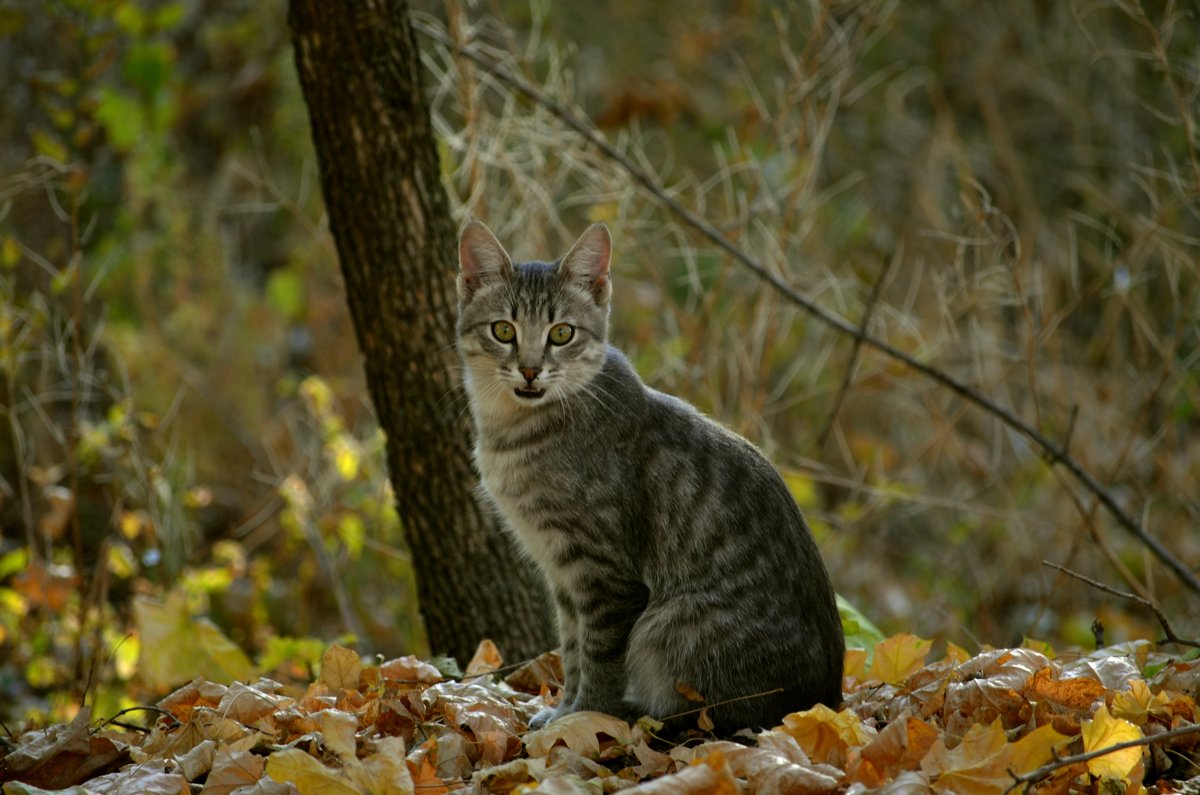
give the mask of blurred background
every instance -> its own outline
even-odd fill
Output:
[[[86,688],[103,715],[165,685],[137,669],[144,622],[135,597],[170,595],[211,620],[267,675],[301,674],[329,640],[355,630],[370,651],[426,654],[411,574],[342,293],[281,0],[17,0],[0,4],[0,469],[0,720],[71,714]],[[1200,563],[1200,105],[1200,26],[1195,5],[1121,0],[899,3],[895,0],[669,3],[416,0],[413,17],[470,45],[593,121],[606,138],[747,252],[832,312],[968,383],[1060,443],[1193,572]],[[589,221],[606,220],[616,235],[614,338],[650,385],[684,397],[766,449],[810,519],[839,591],[887,633],[907,631],[970,648],[1038,642],[1090,649],[1098,619],[1107,643],[1162,635],[1149,612],[1040,565],[1043,558],[1160,603],[1187,636],[1200,634],[1196,597],[1029,442],[944,388],[814,321],[670,214],[617,163],[590,147],[557,116],[420,34],[446,187],[459,216],[483,218],[517,258],[557,258]]]

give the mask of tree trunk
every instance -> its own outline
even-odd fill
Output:
[[[483,637],[493,638],[510,660],[522,659],[555,646],[542,588],[532,569],[476,501],[470,453],[470,431],[454,353],[456,230],[440,178],[438,157],[424,93],[416,39],[403,0],[289,0],[289,15],[296,64],[310,118],[324,197],[372,401],[387,438],[388,464],[397,506],[414,562],[420,607],[432,651],[466,660]]]

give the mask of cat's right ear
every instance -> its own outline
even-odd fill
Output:
[[[458,293],[462,301],[469,301],[480,287],[491,280],[510,276],[512,272],[512,263],[510,257],[490,230],[481,221],[471,220],[461,229],[459,237],[459,257],[460,271],[458,279]]]

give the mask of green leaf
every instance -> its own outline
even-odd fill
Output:
[[[847,647],[862,649],[869,651],[873,650],[878,643],[885,639],[883,633],[855,607],[837,594],[836,599]]]
[[[94,116],[104,129],[111,144],[119,151],[129,151],[137,144],[146,127],[145,114],[140,104],[136,100],[110,88],[102,88]]]
[[[268,303],[277,311],[289,320],[297,320],[302,317],[305,307],[304,282],[291,268],[280,268],[271,272],[266,285],[266,295]]]

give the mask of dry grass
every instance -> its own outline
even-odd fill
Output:
[[[611,143],[755,258],[842,317],[859,323],[881,279],[868,330],[976,388],[1060,443],[1184,562],[1200,561],[1195,494],[1200,493],[1200,339],[1200,221],[1196,146],[1197,19],[1168,4],[1151,9],[1137,3],[1056,4],[1052,7],[900,7],[891,2],[810,3],[773,14],[770,49],[750,11],[728,28],[678,89],[702,105],[706,92],[727,98],[719,132],[656,122],[650,111],[606,132]],[[893,362],[819,326],[664,210],[622,167],[490,74],[426,40],[437,129],[449,146],[449,183],[465,214],[485,218],[519,257],[557,256],[587,220],[604,219],[616,229],[619,277],[614,336],[651,384],[687,397],[766,447],[780,465],[801,470],[821,487],[809,508],[841,589],[887,623],[953,639],[1006,643],[1027,635],[1085,641],[1093,614],[1103,614],[1115,635],[1153,633],[1153,620],[1040,566],[1043,557],[1157,598],[1186,616],[1183,590],[1070,479],[1048,467],[1029,443],[992,417]],[[464,18],[452,3],[453,32],[568,107],[602,105],[577,53],[552,47],[554,36],[534,29],[524,50],[509,47],[504,25]],[[708,21],[702,17],[671,30],[682,39]]]

